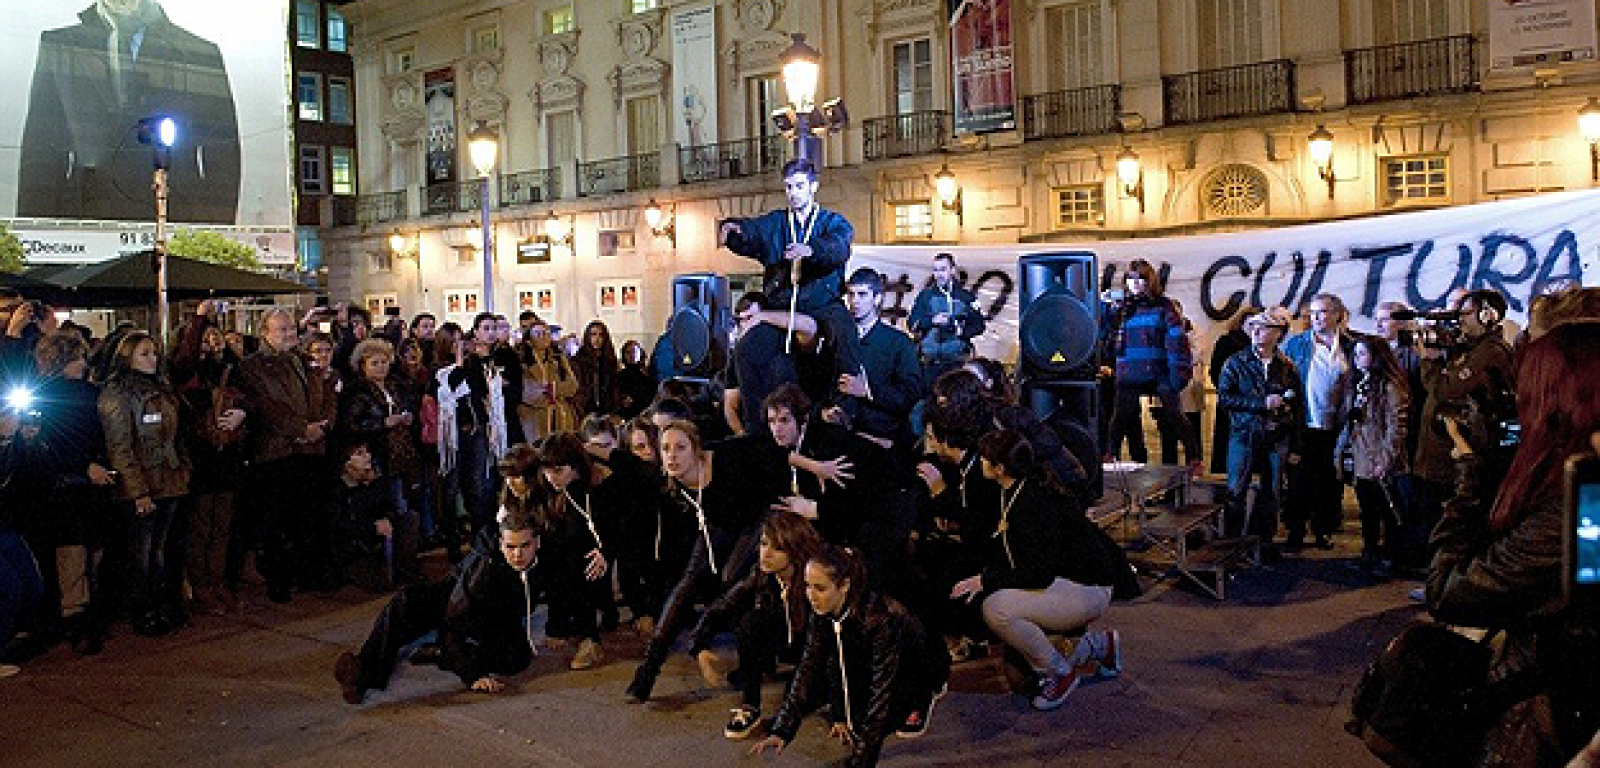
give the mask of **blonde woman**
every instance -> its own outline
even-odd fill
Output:
[[[577,378],[565,353],[552,342],[549,325],[536,321],[528,330],[526,340],[522,348],[523,378],[523,393],[522,402],[517,409],[524,435],[529,443],[534,443],[552,434],[577,430],[578,422],[570,400],[579,392]]]

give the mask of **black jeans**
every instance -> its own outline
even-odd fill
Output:
[[[1354,488],[1360,511],[1364,554],[1379,556],[1392,561],[1398,556],[1402,545],[1399,495],[1393,477],[1382,481],[1371,479],[1357,479]]]
[[[774,670],[777,662],[794,663],[798,661],[804,646],[806,628],[802,620],[795,620],[795,625],[791,627],[786,622],[784,606],[759,611],[751,610],[741,618],[736,629],[738,660],[742,706],[760,710],[763,676]],[[790,588],[801,588],[798,584]]]
[[[1116,386],[1116,402],[1105,453],[1115,455],[1124,436],[1128,436],[1130,460],[1141,463],[1148,463],[1148,453],[1142,438],[1143,432],[1141,396],[1154,394],[1160,398],[1161,408],[1157,409],[1156,415],[1164,429],[1177,436],[1183,445],[1186,456],[1198,458],[1200,454],[1199,439],[1193,427],[1184,418],[1177,392],[1156,382],[1132,383],[1119,381]]]
[[[260,573],[270,589],[286,590],[298,582],[301,586],[326,584],[329,577],[330,560],[328,508],[326,502],[326,460],[322,456],[292,455],[277,460],[255,465],[251,480],[251,494],[260,510],[258,535],[261,551],[258,563]]]
[[[653,674],[660,669],[678,636],[689,624],[696,599],[703,592],[726,589],[747,573],[757,555],[760,529],[759,525],[742,532],[733,532],[715,528],[710,529],[709,537],[718,559],[717,570],[713,572],[705,535],[699,535],[680,579],[670,592],[662,609],[652,638],[647,648],[643,664]]]
[[[1338,531],[1342,521],[1342,507],[1345,485],[1338,480],[1335,452],[1338,430],[1307,428],[1302,431],[1298,464],[1291,465],[1288,503],[1283,506],[1284,525],[1290,540],[1304,539],[1308,522],[1310,529],[1315,536],[1330,536]]]

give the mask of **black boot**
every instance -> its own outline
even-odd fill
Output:
[[[636,671],[632,681],[626,690],[628,696],[639,702],[646,702],[650,699],[656,679],[659,673],[659,664],[655,664],[647,659]]]

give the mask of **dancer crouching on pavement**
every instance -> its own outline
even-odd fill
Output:
[[[999,523],[989,541],[983,571],[956,584],[950,594],[951,599],[979,600],[984,621],[1000,639],[1021,653],[1040,680],[1040,691],[1031,703],[1038,710],[1052,710],[1062,705],[1094,660],[1105,675],[1121,673],[1117,631],[1086,632],[1070,656],[1061,655],[1047,635],[1085,628],[1101,616],[1110,603],[1119,568],[1125,569],[1099,541],[1099,532],[1069,496],[1050,486],[1030,444],[1016,431],[1001,429],[984,436],[979,443],[984,475],[1001,486]]]
[[[892,599],[869,589],[864,559],[852,550],[825,545],[804,569],[806,594],[815,614],[809,623],[800,662],[767,738],[755,746],[751,753],[781,752],[795,736],[803,716],[828,691],[832,705],[830,733],[852,751],[843,764],[854,767],[875,766],[884,741],[892,729],[905,738],[923,734],[935,702],[944,691],[949,671],[948,657],[938,639],[929,637],[918,620]]]
[[[547,437],[539,450],[540,481],[535,484],[535,507],[545,535],[545,558],[552,581],[550,618],[546,634],[551,638],[580,638],[578,648],[569,665],[574,670],[588,669],[603,661],[597,613],[614,608],[610,576],[613,558],[610,547],[620,546],[617,505],[600,488],[611,474],[610,470],[593,462],[578,436],[566,431]]]
[[[738,684],[742,694],[741,707],[734,709],[723,734],[730,739],[745,739],[757,729],[761,714],[761,688],[764,674],[774,669],[776,662],[795,663],[799,659],[810,611],[802,591],[803,568],[823,544],[812,524],[795,512],[781,511],[772,514],[763,524],[759,545],[758,567],[709,607],[693,632],[690,648],[709,687],[720,687],[724,681],[715,652],[708,649],[715,631],[737,615]]]
[[[507,686],[502,676],[525,671],[535,653],[531,629],[526,622],[541,595],[543,580],[535,575],[540,533],[533,517],[518,496],[506,495],[498,522],[498,547],[494,552],[471,551],[445,581],[408,587],[400,591],[381,612],[359,654],[341,653],[335,666],[335,675],[347,703],[359,706],[368,690],[386,688],[401,650],[430,631],[438,630],[437,666],[455,673],[471,690],[497,694]]]
[[[769,440],[743,436],[726,441],[713,451],[703,447],[697,428],[687,420],[675,420],[661,430],[660,441],[663,467],[668,477],[667,492],[683,516],[695,521],[698,529],[690,557],[676,585],[668,596],[643,661],[626,691],[633,699],[646,702],[673,643],[687,625],[696,599],[704,592],[715,590],[710,599],[744,576],[755,559],[761,523],[771,505],[778,500],[782,486],[776,470],[782,466]]]

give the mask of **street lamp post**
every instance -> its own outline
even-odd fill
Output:
[[[795,140],[795,159],[808,160],[815,166],[821,166],[821,137],[841,129],[847,124],[848,115],[842,100],[835,98],[819,106],[815,101],[820,72],[821,54],[805,42],[805,34],[792,32],[793,43],[780,56],[781,67],[788,103],[772,113],[771,118],[779,131]]]
[[[1591,164],[1591,182],[1600,181],[1600,99],[1591,96],[1578,114],[1580,133],[1589,144]]]
[[[177,124],[173,118],[166,116],[156,116],[139,120],[138,128],[139,142],[153,147],[153,175],[152,188],[154,192],[156,205],[155,242],[154,246],[157,276],[157,302],[159,343],[165,346],[170,332],[170,314],[167,300],[168,286],[168,270],[165,233],[169,192],[167,171],[170,164],[170,154],[177,137]]]
[[[483,277],[483,307],[486,312],[494,313],[494,268],[493,229],[491,221],[491,175],[494,169],[498,152],[498,139],[494,131],[480,121],[468,135],[469,154],[480,177],[480,187]]]

